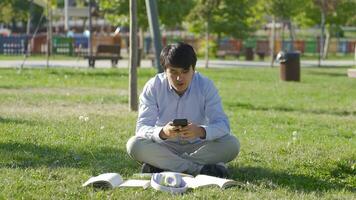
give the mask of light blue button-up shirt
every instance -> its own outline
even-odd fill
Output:
[[[167,141],[171,141],[183,143],[193,143],[203,141],[199,138],[192,139],[188,141],[183,141],[179,138],[163,140],[158,136],[163,127],[169,122],[179,118],[186,118],[190,122],[199,125],[204,128],[206,132],[206,136],[205,140],[213,140],[224,136],[230,133],[230,126],[226,115],[223,110],[220,97],[216,88],[211,80],[197,72],[195,72],[191,82],[185,93],[181,97],[177,94],[169,83],[165,73],[161,73],[152,78],[146,83],[140,96],[139,114],[138,117],[136,131],[136,135],[150,139],[151,139],[158,143]]]

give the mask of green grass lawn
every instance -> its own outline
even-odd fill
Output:
[[[221,190],[217,188],[200,188],[178,197],[150,189],[131,188],[108,190],[95,190],[91,188],[84,188],[80,185],[91,176],[107,172],[118,172],[125,178],[129,178],[140,170],[140,165],[127,156],[125,144],[129,137],[134,135],[137,113],[128,111],[128,69],[27,69],[20,72],[13,69],[0,69],[0,199],[190,199],[356,199],[356,79],[346,78],[346,68],[302,68],[301,83],[279,81],[279,72],[277,68],[240,68],[236,69],[198,69],[201,73],[213,79],[222,96],[224,108],[230,120],[232,131],[241,141],[241,154],[228,165],[233,179],[241,181],[243,186]],[[139,91],[148,79],[156,72],[152,69],[139,69]],[[78,119],[87,117],[87,121]]]

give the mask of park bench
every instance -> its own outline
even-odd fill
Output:
[[[237,58],[239,58],[240,54],[240,52],[235,50],[218,50],[217,53],[217,57],[224,58],[227,56],[233,56]]]
[[[84,58],[88,59],[89,65],[89,67],[95,67],[95,61],[98,60],[111,60],[112,66],[112,67],[116,67],[118,63],[119,59],[123,58],[120,55],[120,45],[98,45],[97,48],[95,55],[90,56],[85,56]]]

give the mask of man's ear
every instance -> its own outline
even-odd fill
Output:
[[[193,71],[195,71],[195,67],[194,69],[193,65],[190,66]]]

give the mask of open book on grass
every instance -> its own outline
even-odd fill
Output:
[[[238,185],[238,182],[233,180],[229,179],[220,178],[212,176],[204,175],[200,174],[202,175],[198,175],[195,177],[182,177],[182,178],[186,183],[188,188],[195,188],[207,186],[218,186],[223,189],[234,186]]]
[[[164,183],[160,180],[155,180],[152,178],[151,180],[147,179],[148,175],[152,176],[152,174],[142,174],[142,176],[135,176],[145,180],[133,179],[124,181],[120,174],[116,173],[107,173],[92,177],[88,179],[82,186],[92,186],[96,188],[106,188],[129,187],[140,187],[145,189],[155,184],[151,182],[156,181],[155,185]],[[185,174],[170,172],[162,172],[160,174],[163,181],[165,175],[174,173],[181,177],[182,182],[184,183],[183,186],[187,188],[195,188],[207,186],[218,186],[223,189],[233,186],[238,185],[238,182],[230,179],[219,178],[211,176],[205,175],[198,175],[195,177]]]
[[[92,186],[96,188],[107,188],[126,187],[141,187],[145,189],[149,187],[150,185],[150,180],[139,180],[133,179],[124,181],[120,174],[116,173],[105,173],[88,179],[82,186]]]

